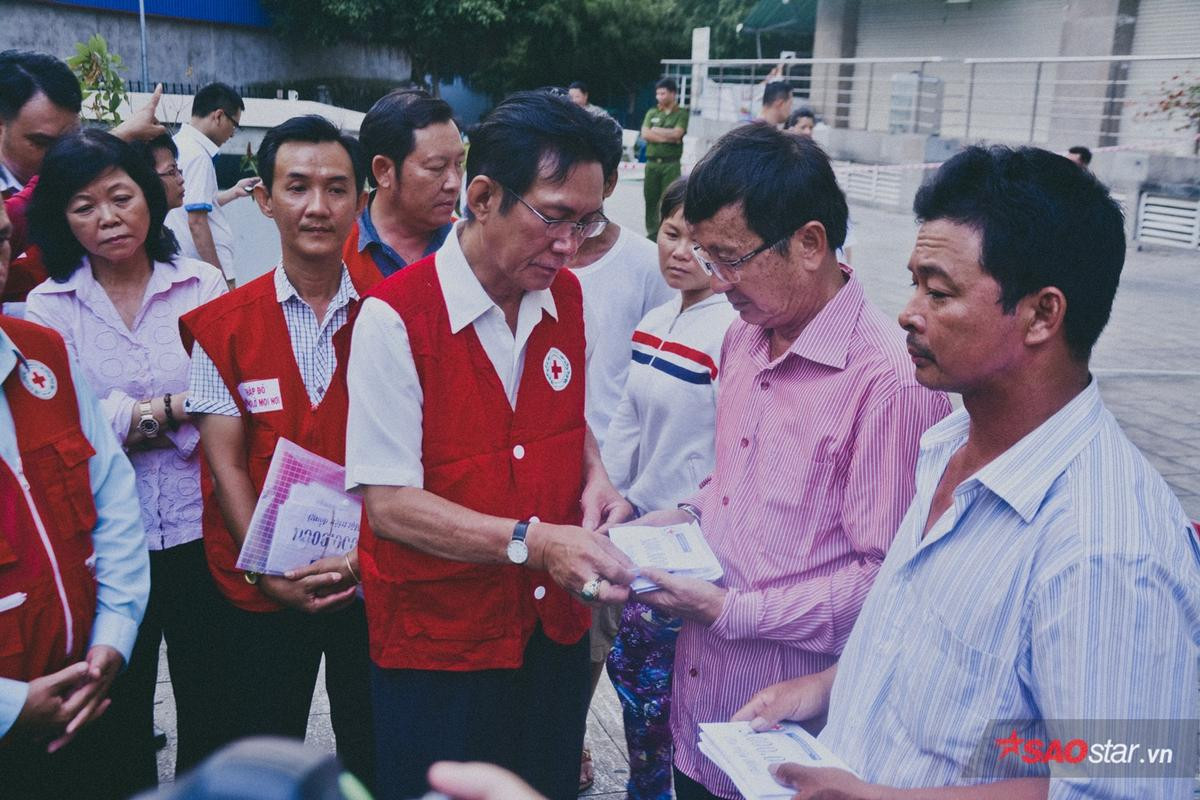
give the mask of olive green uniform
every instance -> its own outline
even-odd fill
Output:
[[[648,238],[655,239],[659,225],[659,205],[666,188],[681,175],[680,159],[683,151],[683,142],[673,143],[647,142],[644,189],[646,226]],[[648,110],[644,118],[642,128],[680,128],[686,132],[689,118],[689,110],[677,105],[669,111],[654,107]]]

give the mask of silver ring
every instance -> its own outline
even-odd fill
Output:
[[[580,591],[580,595],[582,599],[588,602],[593,602],[598,599],[600,592],[600,586],[601,578],[597,575],[584,584]]]

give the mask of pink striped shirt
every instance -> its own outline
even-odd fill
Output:
[[[712,475],[691,502],[700,509],[706,538],[726,570],[722,583],[729,591],[722,612],[710,627],[686,621],[677,643],[671,720],[676,766],[720,797],[737,797],[733,783],[697,749],[698,723],[725,721],[755,692],[775,682],[822,670],[836,661],[913,494],[920,434],[952,410],[947,397],[918,385],[901,328],[864,299],[861,285],[844,266],[848,282],[805,328],[783,357],[770,362],[768,331],[737,319],[724,338],[716,428],[716,464]]]

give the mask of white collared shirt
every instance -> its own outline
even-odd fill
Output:
[[[423,394],[404,321],[392,307],[378,298],[367,298],[362,305],[355,325],[348,369],[349,405],[346,446],[347,489],[362,485],[382,485],[423,487],[422,442]],[[557,320],[559,312],[549,289],[525,293],[519,307],[515,335],[508,325],[503,312],[487,294],[467,262],[459,240],[462,222],[435,255],[435,267],[454,335],[472,325],[505,391],[511,407],[515,408],[528,340],[544,311]]]
[[[18,192],[25,187],[11,172],[3,163],[0,163],[0,193],[6,194]]]
[[[203,260],[196,248],[188,222],[188,214],[192,211],[202,211],[206,213],[214,245],[222,270],[227,278],[235,279],[233,240],[233,230],[217,198],[219,191],[214,161],[219,151],[219,146],[197,129],[185,123],[174,137],[179,153],[177,163],[185,182],[183,205],[168,212],[165,222],[175,235],[179,243],[181,255]]]

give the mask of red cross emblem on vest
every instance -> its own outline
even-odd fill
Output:
[[[30,359],[25,359],[17,365],[22,386],[37,398],[47,400],[53,398],[57,391],[57,379],[54,373],[42,362]]]
[[[551,347],[547,352],[543,361],[543,371],[548,382],[555,391],[563,391],[570,382],[572,371],[571,364],[562,351],[555,347]]]

